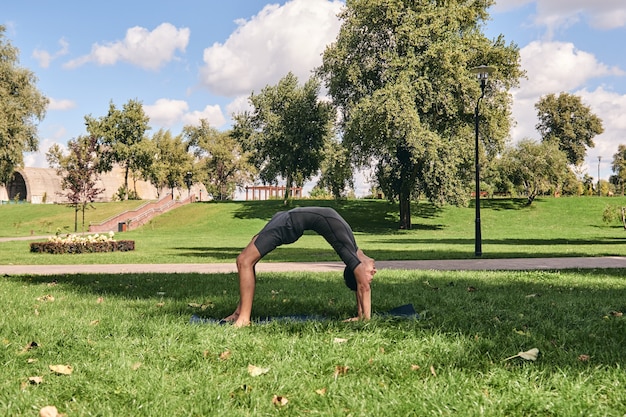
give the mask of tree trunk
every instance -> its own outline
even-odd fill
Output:
[[[128,185],[129,168],[127,164],[125,168],[124,187],[124,200],[128,200],[128,192],[129,194]]]
[[[287,205],[290,197],[290,193],[292,182],[293,180],[291,175],[289,174],[288,173],[286,180],[285,190],[284,197],[284,205]]]
[[[412,226],[411,221],[410,198],[410,192],[405,191],[401,191],[399,196],[400,214],[400,220],[399,229],[410,230]]]
[[[77,231],[77,219],[78,215],[79,207],[77,204],[75,207],[75,214],[74,229],[75,234]]]

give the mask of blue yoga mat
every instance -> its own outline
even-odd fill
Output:
[[[259,318],[252,321],[256,324],[263,324],[276,321],[293,322],[322,321],[327,320],[327,317],[316,315],[292,315],[288,316],[280,316]],[[407,304],[395,308],[383,313],[375,314],[379,317],[400,318],[409,318],[418,319],[419,315],[415,310],[412,304]],[[230,323],[222,319],[205,318],[193,314],[190,319],[190,324],[217,324],[221,325],[230,324]]]

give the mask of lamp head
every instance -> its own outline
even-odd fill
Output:
[[[472,73],[476,74],[478,79],[482,81],[487,79],[489,75],[495,71],[495,68],[490,66],[482,65],[481,66],[475,67],[470,70]]]

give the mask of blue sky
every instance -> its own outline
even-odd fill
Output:
[[[38,79],[38,88],[51,100],[46,117],[39,126],[40,152],[26,155],[26,166],[46,167],[45,152],[54,143],[62,144],[84,133],[84,115],[105,116],[111,100],[118,108],[133,98],[140,100],[151,121],[152,132],[164,127],[179,135],[183,126],[205,118],[217,129],[229,129],[232,113],[246,109],[248,96],[268,84],[274,84],[290,70],[303,82],[321,61],[320,55],[327,44],[335,39],[340,24],[336,17],[344,2],[327,0],[297,0],[274,2],[259,0],[210,1],[205,0],[153,1],[137,0],[77,3],[23,0],[4,3],[0,15],[0,23],[6,27],[5,38],[20,50],[20,65],[33,71]],[[511,139],[515,141],[525,137],[537,139],[535,102],[544,94],[566,92],[580,95],[587,106],[604,121],[605,133],[595,138],[596,147],[589,150],[584,170],[597,179],[599,155],[601,176],[606,179],[611,173],[610,164],[619,144],[626,144],[626,56],[623,52],[626,39],[626,2],[618,0],[501,0],[491,10],[491,19],[483,30],[490,39],[500,34],[520,47],[523,67],[529,75],[513,93],[516,124]]]

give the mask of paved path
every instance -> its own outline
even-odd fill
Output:
[[[479,259],[449,260],[389,261],[377,261],[376,265],[379,270],[388,269],[411,270],[547,270],[570,269],[615,268],[626,268],[626,257],[609,257],[548,258]],[[133,273],[226,273],[237,272],[234,263],[218,263],[216,264],[117,264],[75,265],[0,265],[0,275],[48,275],[90,273],[102,274]],[[274,263],[269,262],[260,262],[257,266],[257,272],[281,272],[302,271],[317,272],[340,271],[344,268],[344,264],[340,262],[319,262],[315,263],[303,262]]]

